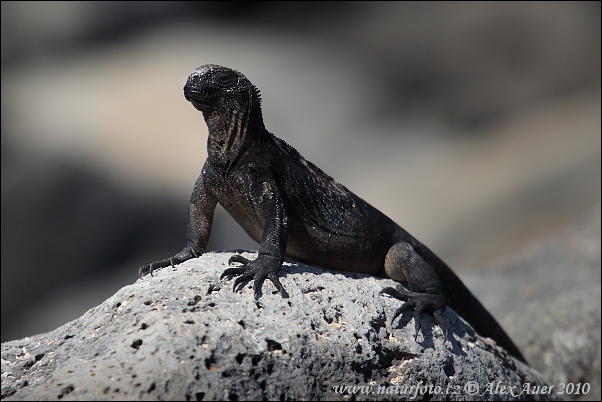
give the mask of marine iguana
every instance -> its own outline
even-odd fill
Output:
[[[393,320],[406,310],[413,309],[416,334],[420,331],[421,312],[431,313],[447,339],[447,328],[441,316],[448,304],[482,335],[490,337],[521,361],[526,360],[502,328],[446,264],[424,245],[393,221],[301,156],[297,150],[267,130],[263,122],[259,90],[240,72],[218,65],[208,64],[197,68],[188,78],[184,88],[185,98],[202,113],[209,130],[207,159],[194,187],[189,205],[187,223],[187,245],[174,256],[145,265],[139,271],[141,277],[163,267],[176,265],[204,253],[209,239],[215,206],[219,202],[252,239],[260,243],[257,259],[249,260],[239,255],[232,256],[228,262],[242,265],[224,270],[221,279],[235,277],[233,291],[253,280],[254,296],[258,298],[265,279],[269,279],[284,298],[288,295],[279,280],[278,273],[286,255],[329,268],[387,277],[399,282],[407,282],[410,291],[401,286],[385,288],[380,292],[406,302],[394,312]]]

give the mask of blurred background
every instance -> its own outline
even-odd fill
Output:
[[[184,99],[182,89],[188,76],[199,64],[218,63],[241,71],[262,91],[266,128],[294,146],[307,158],[414,234],[462,275],[539,246],[594,207],[600,210],[601,178],[600,44],[601,31],[600,2],[402,2],[305,3],[301,2],[1,2],[2,168],[1,338],[5,341],[49,331],[77,317],[137,278],[140,265],[175,253],[185,245],[185,221],[189,196],[206,157],[207,130],[201,115]],[[257,249],[255,244],[222,209],[217,210],[209,250]]]

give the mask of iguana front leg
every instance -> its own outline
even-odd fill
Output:
[[[256,213],[260,220],[264,222],[264,226],[259,248],[258,257],[253,260],[249,260],[239,255],[235,255],[230,258],[229,264],[236,262],[243,266],[226,269],[219,279],[237,277],[234,283],[233,292],[241,288],[252,279],[254,279],[253,287],[255,299],[259,299],[259,293],[265,280],[269,278],[283,297],[288,297],[288,295],[280,282],[277,274],[280,269],[285,257],[288,237],[288,220],[279,188],[273,180],[269,180],[250,186],[251,198]]]
[[[186,230],[187,244],[180,252],[171,257],[153,262],[145,265],[140,268],[139,273],[140,277],[150,273],[152,275],[155,270],[174,265],[179,264],[187,260],[198,257],[205,251],[210,235],[214,212],[217,202],[216,198],[210,193],[205,182],[208,179],[207,170],[211,167],[206,164],[196,182],[190,199],[187,220],[187,226]]]
[[[385,272],[389,278],[402,282],[407,282],[412,292],[408,291],[400,285],[396,288],[388,287],[382,290],[380,294],[387,294],[406,302],[395,311],[392,321],[405,311],[414,309],[415,337],[417,337],[421,327],[421,313],[426,312],[432,314],[437,325],[443,330],[445,339],[448,333],[447,328],[441,316],[446,307],[445,299],[440,280],[431,266],[418,255],[411,245],[405,242],[400,242],[393,245],[389,250],[385,259]]]

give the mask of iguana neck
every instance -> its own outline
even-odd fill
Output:
[[[255,142],[260,141],[266,132],[263,121],[259,99],[253,95],[246,109],[241,108],[237,110],[219,110],[203,113],[209,130],[208,142],[207,143],[208,157],[212,164],[229,170],[251,146]]]

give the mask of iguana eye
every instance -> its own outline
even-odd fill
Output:
[[[221,73],[214,76],[214,82],[218,85],[224,87],[230,86],[235,83],[235,78],[231,75],[225,73]]]

